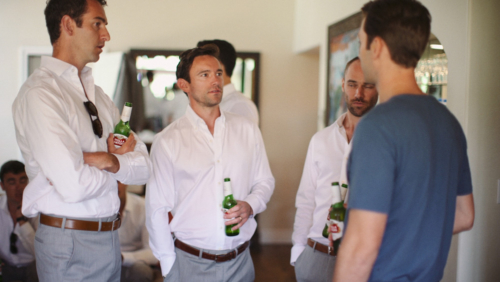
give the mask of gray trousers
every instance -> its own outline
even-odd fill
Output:
[[[234,259],[225,262],[219,263],[192,255],[176,248],[176,258],[175,262],[167,276],[164,280],[164,282],[222,282],[228,281],[235,282],[239,281],[246,282],[255,280],[255,273],[252,259],[248,248]],[[202,250],[205,252],[215,254],[225,254],[233,250],[214,251],[208,250]]]
[[[334,257],[316,250],[314,250],[309,246],[307,245],[303,252],[300,255],[295,263],[295,272],[297,281],[302,282],[331,282],[333,277],[333,273],[335,265],[336,257]]]
[[[4,262],[4,266],[3,264],[2,269],[3,282],[19,281],[26,282],[38,282],[38,279],[36,269],[36,261],[34,261],[27,266],[21,267],[12,266]]]
[[[67,281],[86,281],[90,282],[103,281],[110,281],[119,282],[121,270],[121,253],[117,231],[102,231],[104,232],[74,230],[58,228],[40,224],[36,232],[35,239],[35,247],[37,270],[40,282]]]

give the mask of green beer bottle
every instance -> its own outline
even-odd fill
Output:
[[[127,139],[130,134],[130,127],[129,122],[131,114],[132,107],[132,103],[128,102],[126,102],[123,109],[121,116],[120,122],[115,126],[114,131],[114,136],[113,140],[115,147],[115,148],[119,148],[125,143]]]
[[[341,240],[343,230],[344,226],[344,222],[345,214],[346,210],[343,205],[344,202],[341,199],[340,187],[338,182],[332,182],[332,191],[334,196],[332,201],[341,200],[331,205],[332,209],[329,214],[330,220],[328,220],[323,231],[323,236],[328,239],[328,230],[330,225],[335,225],[335,232],[332,233],[334,242],[334,255],[337,255],[338,250]]]
[[[227,214],[228,210],[237,205],[237,203],[235,199],[234,201],[231,185],[230,178],[225,178],[224,181],[224,199],[222,203],[222,208],[224,213]],[[226,235],[229,236],[235,236],[239,235],[239,229],[233,230],[232,231],[232,227],[236,226],[238,224],[233,224],[231,225],[226,225],[225,230]]]

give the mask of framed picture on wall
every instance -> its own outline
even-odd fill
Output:
[[[359,51],[359,41],[357,36],[362,20],[362,14],[359,12],[340,21],[329,26],[328,31],[328,41],[327,89],[327,98],[325,120],[325,126],[330,125],[347,110],[345,100],[342,89],[342,79],[344,75],[345,66],[347,62],[358,55]]]

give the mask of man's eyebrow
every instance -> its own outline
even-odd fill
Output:
[[[354,80],[351,79],[346,82],[350,83],[357,83],[357,81],[355,80]]]
[[[101,17],[98,16],[94,18],[100,20],[106,24],[104,25],[108,25],[108,24],[107,20]]]
[[[210,72],[209,70],[202,70],[197,73],[200,74]]]

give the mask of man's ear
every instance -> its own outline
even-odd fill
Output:
[[[74,31],[74,30],[76,27],[76,23],[70,16],[66,15],[64,15],[61,20],[60,26],[61,34],[65,33],[66,34],[71,35],[69,36],[73,35]]]
[[[373,59],[377,59],[381,56],[383,49],[387,47],[385,43],[381,38],[377,36],[376,38],[375,36],[370,45],[370,49],[373,56]]]
[[[345,78],[342,78],[342,93],[345,93]]]
[[[177,80],[177,84],[180,89],[185,93],[190,93],[190,83],[185,80],[185,79],[180,78]]]

